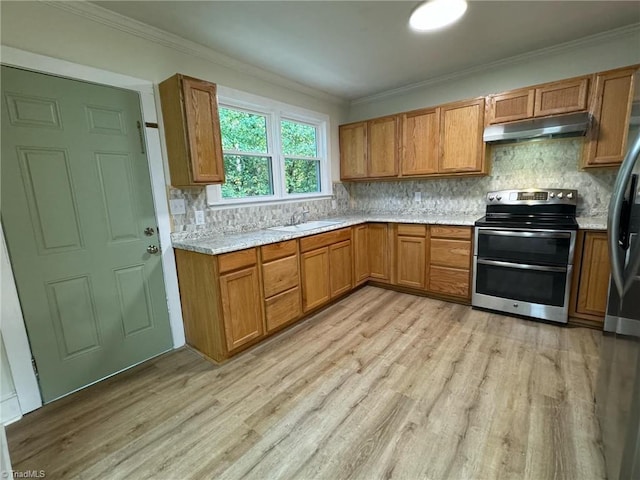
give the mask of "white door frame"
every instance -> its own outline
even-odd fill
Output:
[[[153,200],[156,214],[170,323],[174,349],[184,345],[185,339],[174,254],[170,239],[171,227],[167,195],[167,183],[165,179],[164,144],[158,129],[146,127],[147,155],[151,179]],[[140,95],[144,123],[157,123],[158,119],[153,82],[37,54],[6,46],[0,46],[0,58],[3,65],[19,67],[54,75],[137,91]],[[23,414],[40,407],[42,403],[39,389],[31,364],[31,352],[10,264],[6,273],[3,263],[2,282],[2,300],[17,306],[10,314],[5,315],[5,307],[0,323],[6,351],[21,408]],[[4,243],[4,233],[0,226],[2,237],[2,255],[6,254]]]

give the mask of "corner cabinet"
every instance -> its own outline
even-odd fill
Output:
[[[634,94],[634,85],[638,69],[634,68],[626,68],[596,74],[595,87],[592,104],[593,124],[586,141],[582,164],[584,168],[595,167],[617,166],[621,164],[627,149],[629,122]]]
[[[182,75],[177,74],[159,84],[159,89],[169,166],[172,185],[179,187],[198,186],[225,182],[219,118],[215,84]]]

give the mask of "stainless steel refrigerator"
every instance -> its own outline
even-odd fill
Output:
[[[601,356],[596,391],[596,404],[602,435],[603,451],[606,465],[607,479],[612,480],[640,479],[640,191],[639,175],[640,171],[640,133],[631,144],[617,177],[609,209],[608,227],[611,268],[611,277],[608,302],[601,348]]]

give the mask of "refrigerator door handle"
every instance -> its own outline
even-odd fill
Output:
[[[628,152],[621,166],[615,182],[609,207],[607,227],[608,225],[609,254],[611,262],[611,275],[615,286],[621,298],[627,287],[624,274],[625,258],[625,253],[620,247],[618,243],[622,209],[625,191],[633,171],[637,159],[640,154],[640,134],[638,134]]]

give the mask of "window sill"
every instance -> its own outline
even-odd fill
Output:
[[[207,195],[207,208],[214,210],[231,209],[245,207],[266,206],[284,204],[305,202],[332,199],[334,198],[332,194],[326,193],[322,194],[312,195],[307,195],[298,197],[284,198],[273,198],[261,200],[257,199],[243,199],[236,201],[231,200],[227,201],[218,201],[210,202]]]

